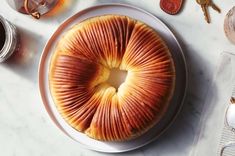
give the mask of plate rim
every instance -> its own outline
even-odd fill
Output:
[[[93,5],[77,12],[64,20],[56,29],[51,36],[47,41],[44,47],[39,61],[38,74],[40,96],[43,104],[47,112],[51,119],[56,125],[60,130],[61,130],[68,136],[84,147],[84,148],[104,153],[119,153],[131,151],[142,147],[154,141],[158,138],[169,129],[169,128],[175,121],[179,113],[181,112],[183,105],[185,101],[186,95],[188,88],[188,71],[187,64],[183,50],[181,46],[174,33],[168,28],[166,24],[161,21],[158,17],[151,13],[143,9],[136,6],[133,6],[129,4],[121,3],[103,3],[101,4]],[[133,9],[138,11],[139,12],[146,14],[154,19],[162,25],[167,32],[171,35],[170,37],[172,38],[179,49],[180,54],[183,61],[183,66],[185,71],[184,76],[185,80],[184,87],[184,92],[180,103],[178,108],[175,113],[172,117],[171,121],[167,124],[161,132],[154,137],[143,144],[140,145],[135,147],[123,150],[107,151],[101,150],[96,148],[92,148],[92,146],[89,146],[82,143],[73,138],[71,135],[67,133],[54,116],[50,115],[54,113],[46,106],[48,105],[44,91],[44,82],[43,84],[44,79],[42,75],[43,69],[44,67],[42,62],[45,61],[46,49],[47,51],[50,42],[52,42],[53,38],[55,38],[61,29],[63,29],[63,26],[70,22],[71,20],[80,14],[83,14],[90,11],[91,10],[95,9],[99,9],[101,7],[109,7],[107,6],[113,7],[117,6],[122,7]]]

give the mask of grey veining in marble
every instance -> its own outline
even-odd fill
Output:
[[[38,87],[37,70],[41,53],[46,42],[61,23],[70,16],[83,9],[90,6],[103,3],[116,2],[115,0],[74,0],[72,5],[61,13],[56,16],[44,17],[38,21],[26,15],[20,14],[13,10],[7,5],[6,1],[2,1],[0,7],[0,14],[16,25],[21,36],[21,50],[17,53],[8,61],[0,65],[0,156],[45,156],[49,155],[66,156],[110,155],[87,150],[78,143],[70,139],[58,129],[49,117],[42,103],[39,93]],[[176,121],[164,135],[154,142],[143,148],[130,152],[116,155],[157,156],[188,156],[193,146],[193,140],[198,134],[198,125],[201,113],[208,87],[211,82],[215,67],[222,51],[235,51],[235,47],[226,38],[223,31],[223,20],[226,13],[235,3],[233,0],[222,1],[214,0],[222,10],[221,15],[211,10],[212,22],[209,26],[205,21],[201,9],[194,0],[187,0],[181,13],[175,16],[168,15],[161,10],[158,4],[160,0],[120,0],[121,3],[126,3],[140,7],[152,13],[158,17],[171,28],[180,42],[184,51],[188,63],[189,75],[189,88],[184,106]]]

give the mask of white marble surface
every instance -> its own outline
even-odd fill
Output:
[[[21,50],[16,56],[5,63],[0,64],[0,156],[40,156],[55,155],[60,156],[69,155],[73,156],[106,155],[85,149],[78,143],[70,139],[58,129],[49,117],[41,101],[38,88],[37,70],[40,56],[44,45],[62,21],[84,8],[97,4],[111,2],[117,2],[128,3],[142,8],[151,12],[162,20],[173,30],[180,42],[185,53],[188,64],[189,72],[189,88],[184,107],[176,121],[166,133],[156,141],[141,149],[119,155],[156,156],[188,156],[193,146],[193,141],[197,133],[198,122],[200,118],[201,112],[205,97],[219,58],[222,51],[235,51],[235,46],[230,43],[226,38],[223,31],[223,22],[226,12],[235,4],[234,0],[228,0],[224,1],[216,0],[213,1],[221,7],[223,13],[219,14],[210,8],[212,22],[209,26],[204,20],[201,9],[194,0],[186,0],[182,12],[176,16],[171,16],[161,11],[158,4],[159,0],[93,0],[74,0],[73,4],[69,8],[59,15],[45,18],[37,21],[28,16],[16,12],[7,5],[6,1],[2,1],[0,7],[0,14],[16,25],[20,32],[21,38]]]

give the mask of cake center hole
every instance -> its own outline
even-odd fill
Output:
[[[112,69],[111,69],[109,78],[108,78],[107,82],[111,85],[117,89],[118,89],[120,85],[124,82],[125,82],[126,77],[127,75],[127,71],[118,69],[116,68]]]

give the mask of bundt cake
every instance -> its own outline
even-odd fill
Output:
[[[158,123],[166,111],[170,100],[174,91],[175,75],[174,63],[171,55],[165,43],[155,30],[141,22],[126,16],[116,15],[103,15],[105,16],[94,17],[79,23],[74,26],[65,33],[58,42],[51,59],[49,74],[49,79],[50,91],[56,107],[61,115],[68,124],[78,131],[83,132],[88,136],[97,140],[108,141],[125,141],[139,136],[151,128],[154,124]],[[117,89],[107,82],[109,78],[111,69],[117,69],[127,71],[127,75],[124,81]]]

